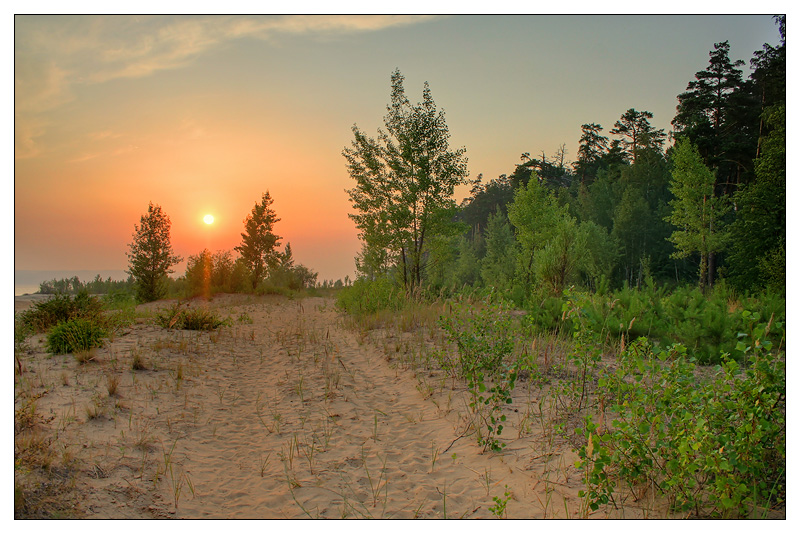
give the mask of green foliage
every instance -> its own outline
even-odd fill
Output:
[[[580,240],[579,259],[577,265],[577,269],[584,281],[585,286],[601,293],[608,289],[608,285],[619,258],[619,243],[605,228],[591,221],[580,222],[578,229]]]
[[[497,453],[506,445],[497,439],[502,433],[506,417],[502,412],[503,407],[512,402],[512,395],[518,374],[518,362],[507,364],[514,347],[513,325],[509,310],[503,305],[487,304],[480,309],[455,303],[450,305],[450,312],[440,318],[440,324],[451,342],[456,345],[459,358],[455,364],[443,359],[444,366],[466,379],[471,398],[470,407],[481,418],[485,432],[479,433],[478,444]]]
[[[357,316],[375,313],[387,309],[395,311],[401,309],[405,301],[404,292],[398,288],[386,277],[382,277],[375,280],[358,279],[350,286],[341,289],[337,296],[337,307],[346,313]]]
[[[150,202],[147,214],[141,217],[140,225],[135,225],[133,240],[129,245],[129,268],[127,272],[133,277],[136,287],[137,298],[142,302],[148,302],[157,300],[165,295],[165,280],[168,274],[174,272],[171,267],[183,260],[173,253],[170,238],[170,219],[158,205],[154,205]]]
[[[98,273],[92,281],[83,282],[76,276],[70,278],[54,279],[40,283],[40,287],[37,293],[44,294],[54,294],[61,293],[76,294],[83,290],[91,294],[106,294],[114,292],[121,292],[133,290],[133,280],[130,278],[124,281],[117,281],[110,278],[103,280]]]
[[[709,255],[722,250],[726,242],[727,236],[723,229],[723,219],[730,207],[726,199],[716,196],[714,191],[715,179],[714,174],[704,165],[696,147],[687,140],[682,140],[676,145],[672,155],[673,169],[670,189],[676,197],[670,203],[673,212],[665,219],[677,227],[668,239],[677,247],[672,256],[676,258],[683,258],[694,252],[700,253],[701,260],[699,273],[701,290],[706,286],[706,278],[709,272],[708,265]]]
[[[94,347],[102,346],[104,337],[108,335],[105,325],[98,318],[82,317],[76,317],[59,323],[51,328],[47,336],[47,350],[54,354],[63,354],[89,350]]]
[[[563,295],[555,296],[548,292],[544,292],[539,291],[533,293],[529,298],[526,307],[526,314],[524,320],[525,324],[535,332],[540,333],[550,332],[557,333],[566,330],[572,330],[571,321],[564,317],[563,310],[564,299]]]
[[[735,203],[740,207],[736,213],[736,219],[731,228],[731,239],[738,245],[730,251],[731,274],[730,279],[739,289],[768,287],[773,291],[785,291],[786,275],[785,265],[786,259],[785,243],[786,225],[786,105],[768,109],[764,114],[765,125],[771,129],[761,142],[761,154],[755,161],[756,180],[735,194]]]
[[[136,299],[134,293],[128,290],[113,290],[101,296],[104,308],[108,310],[121,310],[132,311],[136,305]]]
[[[526,187],[517,190],[513,203],[508,206],[508,218],[515,227],[519,248],[517,275],[517,282],[527,289],[531,288],[538,276],[552,291],[559,293],[572,273],[575,265],[574,242],[574,219],[569,216],[567,208],[559,205],[551,191],[546,188],[534,174]]]
[[[582,511],[585,518],[589,510],[596,511],[602,506],[614,501],[613,494],[616,484],[609,474],[609,468],[612,463],[609,447],[605,445],[611,440],[611,433],[598,434],[598,426],[592,421],[590,416],[584,419],[584,427],[576,429],[576,433],[580,435],[586,440],[586,444],[581,446],[578,451],[579,460],[575,463],[576,468],[583,472],[585,490],[580,490],[578,496],[583,499]]]
[[[628,159],[635,164],[644,150],[661,150],[666,137],[664,129],[653,129],[648,120],[653,118],[653,114],[648,111],[639,112],[632,108],[625,112],[615,124],[615,128],[609,131],[613,134],[620,135],[623,139],[622,144],[626,149]]]
[[[499,210],[489,217],[485,232],[486,254],[480,263],[481,277],[485,284],[500,292],[504,292],[512,287],[517,254],[515,237],[507,216]]]
[[[234,249],[241,254],[241,260],[249,271],[252,287],[254,291],[267,275],[268,269],[277,266],[279,259],[279,255],[275,248],[279,246],[281,237],[276,235],[273,230],[274,224],[280,221],[275,212],[271,207],[273,200],[267,190],[262,196],[261,201],[256,203],[251,211],[244,220],[245,232],[241,234],[242,240],[241,244]]]
[[[222,319],[212,311],[200,308],[194,308],[196,309],[186,310],[183,315],[181,328],[188,330],[202,330],[207,331],[214,330],[222,326],[229,326],[229,321]]]
[[[273,286],[287,288],[292,291],[296,291],[307,288],[315,287],[318,274],[301,264],[295,265],[290,244],[287,242],[284,252],[279,255],[279,262],[274,268],[270,269],[269,277],[269,281]]]
[[[758,131],[757,114],[754,104],[764,100],[763,88],[755,94],[746,94],[755,88],[743,80],[741,67],[745,62],[741,60],[731,61],[729,57],[730,47],[728,41],[713,44],[715,49],[709,52],[709,64],[705,70],[696,72],[695,79],[688,83],[687,91],[678,95],[677,113],[672,122],[677,139],[686,140],[697,146],[704,163],[716,171],[719,183],[740,183],[743,167],[749,166],[748,161],[757,151],[757,140],[754,133]]]
[[[211,331],[223,326],[230,326],[231,322],[229,319],[222,319],[216,314],[210,310],[203,308],[199,308],[181,309],[181,303],[177,303],[158,313],[155,318],[155,323],[163,328],[174,329]]]
[[[212,293],[211,283],[213,266],[212,255],[208,249],[204,249],[201,253],[196,256],[189,256],[187,263],[187,267],[185,277],[189,291],[188,296],[203,296],[209,299]]]
[[[493,496],[494,505],[489,507],[489,511],[493,513],[497,518],[501,518],[506,516],[506,510],[507,504],[510,498],[511,494],[508,486],[506,484],[504,493],[502,498],[498,496]]]
[[[466,184],[467,168],[464,148],[453,151],[449,148],[449,133],[443,112],[437,109],[427,82],[424,88],[422,102],[413,106],[405,95],[403,75],[397,70],[392,75],[391,101],[384,119],[386,132],[379,130],[377,140],[367,137],[354,125],[352,147],[343,149],[349,175],[357,183],[348,193],[356,213],[349,214],[359,231],[359,238],[366,244],[360,261],[369,263],[360,271],[364,274],[381,274],[384,262],[396,267],[405,290],[409,295],[421,284],[427,260],[426,254],[431,238],[436,235],[453,235],[455,204],[452,197],[456,186]]]
[[[651,483],[670,500],[675,510],[702,515],[738,517],[756,514],[785,499],[786,426],[785,381],[785,362],[766,337],[770,326],[755,321],[751,322],[753,337],[742,332],[742,350],[750,350],[749,366],[743,368],[725,355],[709,378],[697,373],[693,359],[681,344],[663,350],[640,338],[620,354],[617,367],[600,375],[598,394],[605,399],[613,425],[601,436],[604,466],[618,479],[631,485]],[[602,505],[602,495],[609,492],[598,470],[586,465],[598,477],[588,480],[592,502]],[[602,435],[594,425],[586,424],[585,434]]]
[[[575,171],[580,178],[582,183],[591,182],[596,176],[604,154],[608,149],[609,139],[599,133],[604,129],[598,123],[582,124],[581,129],[582,134],[579,141],[578,158],[574,165]]]
[[[579,262],[585,251],[585,236],[579,233],[575,219],[566,216],[555,225],[554,233],[549,241],[534,254],[534,268],[537,281],[553,294],[558,295],[570,284],[575,281],[577,275]]]
[[[699,363],[706,365],[720,363],[720,354],[727,353],[738,360],[744,356],[737,351],[738,332],[750,332],[742,312],[746,311],[766,320],[772,319],[774,324],[784,324],[786,315],[785,300],[780,294],[768,293],[736,299],[722,284],[713,291],[705,295],[696,288],[680,288],[669,293],[663,288],[650,287],[642,290],[626,288],[607,294],[576,294],[557,297],[545,296],[531,302],[524,320],[535,332],[566,332],[575,330],[575,315],[564,313],[570,299],[578,299],[582,324],[597,336],[600,342],[607,344],[619,343],[622,337],[629,340],[644,336],[663,347],[679,342],[688,348]],[[785,334],[782,328],[773,327],[768,335],[772,343],[779,344]]]
[[[22,328],[32,333],[45,331],[57,324],[74,318],[81,317],[93,319],[99,317],[103,309],[103,304],[97,297],[89,295],[84,289],[72,298],[69,294],[59,293],[45,301],[37,302],[29,309],[19,314],[18,319]]]

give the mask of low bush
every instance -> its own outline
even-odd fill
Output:
[[[449,340],[456,345],[459,360],[454,364],[442,356],[443,367],[454,370],[466,380],[470,395],[470,408],[482,419],[478,434],[478,444],[495,452],[501,451],[506,445],[497,439],[502,433],[506,417],[502,412],[503,407],[512,402],[512,397],[519,371],[519,362],[508,364],[516,343],[512,319],[507,308],[502,305],[488,304],[480,307],[470,306],[466,307],[456,303],[450,305],[450,313],[441,317],[440,323]]]
[[[741,312],[747,311],[767,321],[771,318],[776,324],[785,322],[785,299],[773,294],[765,294],[737,299],[722,286],[706,295],[695,288],[680,288],[671,293],[653,287],[642,290],[623,289],[606,296],[566,292],[562,297],[547,297],[527,309],[526,321],[533,331],[566,333],[573,330],[572,318],[563,312],[571,301],[578,299],[582,317],[587,326],[605,343],[617,344],[623,335],[627,340],[645,337],[663,347],[678,343],[683,344],[700,364],[711,365],[721,363],[720,355],[726,353],[736,358],[741,357],[736,349],[739,333],[748,333],[748,327]],[[773,328],[769,333],[772,343],[781,343],[783,329]]]
[[[217,315],[209,310],[201,308],[189,309],[181,309],[180,302],[168,308],[157,314],[155,320],[158,325],[164,328],[171,329],[199,330],[210,331],[229,324],[229,320],[222,319]]]
[[[228,321],[221,319],[214,313],[208,310],[198,308],[190,310],[184,312],[182,328],[188,330],[203,330],[207,331],[214,330],[220,327],[228,324]]]
[[[655,347],[642,337],[620,353],[618,367],[600,374],[598,393],[608,408],[599,420],[612,420],[610,427],[601,428],[588,417],[584,427],[578,430],[586,439],[586,445],[580,448],[578,467],[584,471],[587,488],[582,494],[589,508],[595,509],[608,503],[618,482],[633,487],[643,484],[651,485],[669,500],[674,511],[690,513],[696,516],[758,517],[785,500],[786,480],[786,385],[785,360],[768,339],[769,326],[751,319],[753,336],[742,334],[739,349],[749,352],[749,365],[742,367],[724,353],[710,376],[697,372],[696,361],[685,347],[679,344],[666,349]]]
[[[379,278],[375,280],[358,279],[351,286],[341,289],[337,298],[337,308],[351,315],[359,316],[378,312],[384,310],[391,310],[396,311],[401,309],[406,301],[403,290],[397,287],[387,278]]]
[[[94,319],[100,316],[103,310],[103,304],[97,297],[89,295],[85,290],[79,292],[74,298],[65,293],[59,293],[47,300],[37,302],[29,309],[19,314],[19,319],[22,327],[34,332],[44,332],[56,324],[78,317]]]

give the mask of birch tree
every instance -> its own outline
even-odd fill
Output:
[[[404,76],[396,69],[391,78],[391,100],[384,118],[385,131],[379,129],[377,139],[366,136],[357,126],[353,127],[354,138],[351,147],[343,150],[349,174],[356,184],[352,189],[347,190],[355,212],[349,215],[356,224],[361,239],[371,253],[362,255],[361,262],[374,258],[386,258],[396,270],[407,293],[411,293],[422,283],[426,259],[426,249],[433,235],[452,233],[452,217],[456,208],[453,196],[455,187],[467,183],[467,162],[464,148],[450,150],[449,141],[450,136],[443,111],[437,109],[426,81],[424,86],[422,103],[411,104],[404,91]],[[380,266],[366,266],[366,270],[380,270]]]

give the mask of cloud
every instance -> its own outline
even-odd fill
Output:
[[[83,84],[96,84],[122,78],[141,78],[162,71],[182,68],[204,53],[227,42],[239,39],[277,39],[281,34],[336,35],[379,31],[384,29],[429,21],[436,17],[404,15],[351,15],[331,16],[292,15],[280,16],[15,16],[15,146],[16,157],[31,157],[40,152],[34,141],[44,133],[43,122],[33,123],[31,118],[52,110],[74,98],[74,87]]]
[[[42,61],[35,58],[22,60],[15,58],[14,88],[15,108],[16,113],[45,111],[57,107],[71,99],[68,90],[68,72],[51,61]]]
[[[25,159],[35,157],[40,153],[40,149],[35,140],[37,138],[44,134],[45,130],[45,125],[43,121],[28,117],[15,116],[14,147],[15,159]]]
[[[123,134],[115,132],[111,130],[103,130],[105,131],[93,132],[88,134],[89,138],[94,141],[100,141],[106,139],[115,139],[123,136],[121,135]]]
[[[95,82],[102,82],[117,78],[146,76],[158,71],[183,67],[200,54],[224,42],[244,38],[268,39],[282,33],[299,34],[342,34],[373,31],[432,20],[432,16],[390,15],[366,16],[318,16],[296,15],[275,17],[236,17],[232,16],[191,18],[149,19],[152,24],[137,28],[136,35],[128,36],[115,46],[106,48],[99,58],[106,64],[88,77]]]

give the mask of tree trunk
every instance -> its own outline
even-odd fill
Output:
[[[713,288],[715,275],[715,269],[716,263],[715,258],[716,254],[713,252],[708,253],[708,265],[707,270],[708,268],[707,279],[707,286],[709,289]]]
[[[700,268],[699,277],[699,287],[702,293],[705,293],[706,289],[706,283],[708,267],[708,256],[706,252],[701,252]]]

